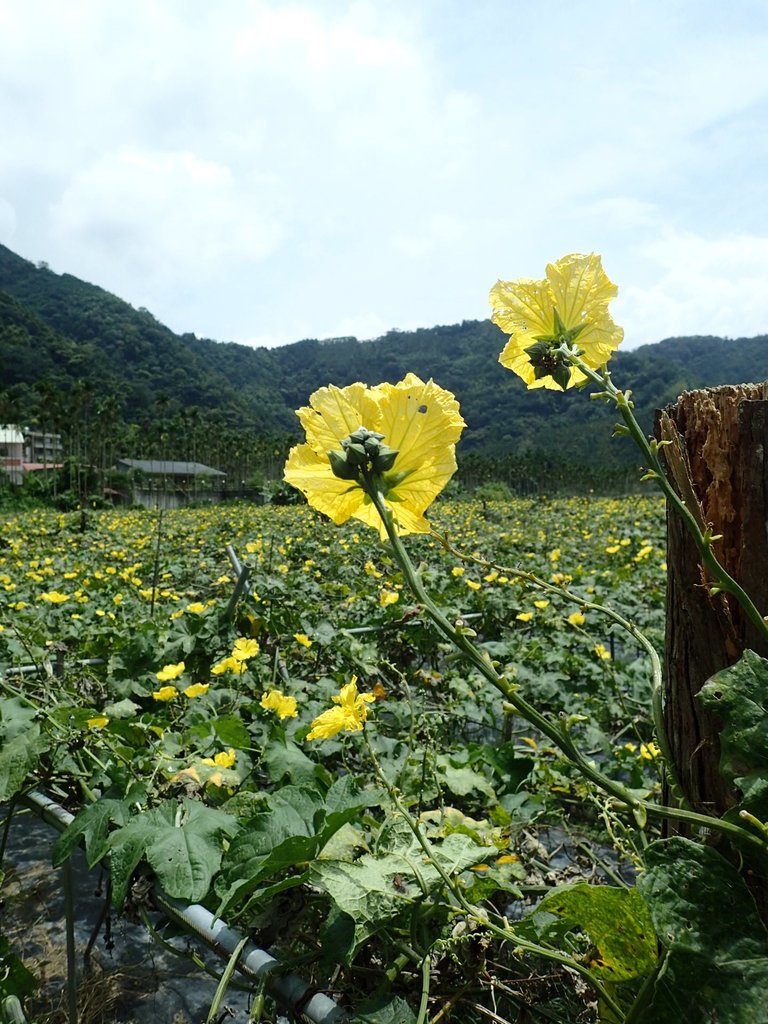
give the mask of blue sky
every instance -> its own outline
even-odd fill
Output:
[[[353,334],[361,337],[488,316],[487,292],[497,278],[543,277],[545,264],[569,252],[599,252],[620,293],[612,308],[630,347],[685,333],[748,336],[768,333],[768,4],[763,0],[455,0],[221,0],[28,0],[0,5],[0,241],[25,257],[101,285],[181,332],[260,345]]]

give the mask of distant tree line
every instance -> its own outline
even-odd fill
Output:
[[[458,450],[460,482],[467,488],[496,480],[521,493],[631,489],[639,476],[634,447],[612,437],[612,411],[576,392],[529,391],[497,362],[505,337],[487,320],[404,332],[392,331],[375,341],[309,339],[271,350],[174,334],[145,310],[138,310],[102,289],[27,261],[0,245],[0,421],[62,434],[66,454],[80,466],[90,466],[103,479],[119,457],[200,461],[223,471],[232,485],[278,479],[288,447],[300,436],[295,412],[320,385],[398,381],[410,370],[456,393],[467,427]],[[677,338],[616,354],[610,365],[618,386],[632,390],[638,416],[651,430],[655,409],[674,400],[684,390],[727,383],[758,382],[768,378],[768,335],[751,339]]]

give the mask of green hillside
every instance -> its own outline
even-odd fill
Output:
[[[145,310],[137,309],[101,288],[33,264],[0,245],[0,420],[62,431],[73,454],[94,460],[93,439],[99,437],[101,462],[111,454],[138,457],[196,458],[222,468],[234,478],[246,479],[256,471],[274,476],[298,428],[294,412],[317,387],[330,383],[397,381],[410,370],[456,393],[468,426],[460,447],[461,472],[470,480],[503,479],[517,486],[595,486],[601,476],[617,483],[634,476],[634,453],[630,445],[611,439],[611,412],[579,393],[527,392],[522,383],[497,363],[505,336],[487,320],[402,332],[393,330],[379,340],[305,340],[271,350],[174,334]],[[633,390],[639,418],[650,427],[654,409],[673,400],[683,389],[768,379],[768,335],[750,339],[674,338],[616,355],[610,364],[617,385]]]

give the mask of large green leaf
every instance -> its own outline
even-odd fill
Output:
[[[362,790],[349,776],[336,781],[326,795],[294,786],[286,786],[264,797],[270,811],[255,816],[233,841],[224,859],[215,890],[222,900],[216,913],[221,914],[240,901],[242,911],[242,901],[262,887],[266,881],[297,865],[302,865],[312,860],[338,829],[358,816],[360,810],[378,799],[378,794],[372,790]]]
[[[36,709],[17,697],[0,699],[0,739],[4,743],[9,741],[19,734],[27,731],[38,716]]]
[[[551,914],[557,918],[558,930],[583,931],[588,935],[593,947],[589,967],[606,982],[621,982],[644,976],[652,971],[656,963],[656,938],[651,918],[642,898],[636,889],[626,889],[601,885],[591,885],[582,882],[560,887],[546,896],[533,912],[533,917],[542,920],[542,915]],[[540,936],[546,935],[546,927],[537,929]]]
[[[82,842],[84,846],[89,867],[93,867],[107,854],[109,828],[110,824],[124,826],[130,817],[130,808],[126,801],[115,799],[103,798],[82,809],[55,842],[53,848],[53,865],[57,866],[64,862]]]
[[[743,800],[740,806],[763,819],[768,818],[768,662],[748,649],[736,664],[715,674],[702,688],[698,696],[704,706],[721,716],[725,723],[720,736],[721,757],[720,768],[723,776],[742,792]]]
[[[351,1019],[349,1024],[417,1024],[417,1017],[413,1010],[399,997],[385,997],[367,1001],[359,1007],[357,1011]]]
[[[41,735],[39,726],[35,723],[23,731],[16,733],[11,740],[4,740],[0,749],[0,802],[7,801],[23,787],[26,778],[37,767],[41,754],[49,748],[48,740]]]
[[[229,815],[186,798],[181,804],[169,800],[156,808],[135,817],[126,825],[110,835],[108,842],[115,905],[119,907],[125,898],[131,877],[142,858],[149,863],[162,887],[170,896],[191,901],[201,900],[209,890],[213,877],[219,868],[223,851],[222,836],[234,836],[239,826],[237,821]]]
[[[420,845],[411,835],[411,842],[383,855],[366,854],[354,863],[320,860],[311,865],[310,880],[329,894],[338,909],[355,921],[355,948],[359,946],[392,918],[444,883],[435,863],[449,876],[481,862],[489,853],[488,847],[480,846],[467,836],[453,833],[440,843],[431,843],[433,861],[426,858]]]
[[[264,750],[262,759],[271,780],[276,784],[287,778],[293,784],[311,786],[319,781],[330,782],[330,777],[326,767],[311,759],[291,740],[281,737],[270,741]]]
[[[720,1024],[766,1024],[768,1020],[768,934],[757,913],[752,897],[737,870],[714,849],[680,838],[653,842],[646,852],[647,871],[638,883],[649,910],[657,933],[666,950],[664,965],[658,976],[648,1005],[637,1019],[638,1024],[695,1024],[716,1021]]]

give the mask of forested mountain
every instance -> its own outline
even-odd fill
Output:
[[[329,341],[305,340],[271,350],[174,334],[144,309],[136,309],[101,288],[33,264],[0,245],[0,422],[18,422],[64,433],[76,455],[92,458],[93,436],[118,456],[198,458],[244,479],[255,471],[274,474],[299,428],[294,412],[317,387],[330,383],[397,381],[410,369],[425,379],[431,377],[457,395],[468,426],[458,452],[463,473],[473,479],[534,480],[539,485],[594,485],[601,473],[616,481],[634,471],[635,455],[629,443],[611,439],[612,411],[577,392],[529,391],[497,362],[505,337],[490,321],[471,321],[409,332],[392,331],[380,339],[362,342],[352,338]],[[651,428],[653,410],[673,400],[683,390],[726,383],[754,382],[768,379],[768,335],[750,339],[676,338],[615,355],[610,365],[616,385],[633,390],[639,418]]]

